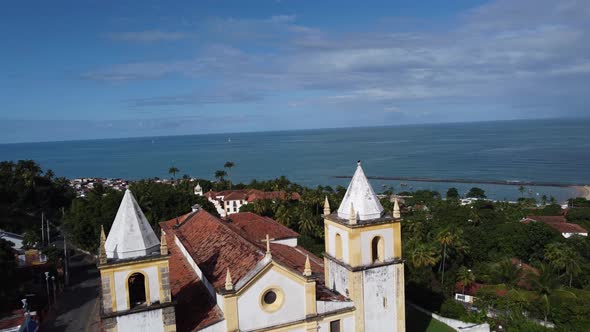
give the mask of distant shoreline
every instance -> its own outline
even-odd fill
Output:
[[[485,180],[463,179],[454,179],[432,178],[410,177],[397,177],[375,176],[367,176],[368,179],[381,180],[406,181],[415,182],[427,182],[450,183],[484,184],[486,184],[516,186],[532,186],[549,187],[574,188],[582,193],[586,195],[590,195],[590,186],[584,184],[568,183],[546,182],[529,181],[507,180]],[[337,175],[333,177],[337,178],[352,178],[349,176]]]

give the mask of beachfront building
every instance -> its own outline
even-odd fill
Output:
[[[247,189],[243,190],[227,190],[218,192],[210,191],[204,194],[204,195],[215,207],[218,213],[222,218],[232,214],[240,212],[241,206],[251,203],[257,200],[267,199],[272,200],[299,200],[300,196],[298,193],[287,193],[283,191],[278,191],[266,192],[254,189]]]
[[[545,224],[561,234],[564,238],[568,238],[575,235],[584,237],[588,236],[588,231],[578,224],[568,223],[564,216],[528,216],[520,221],[526,224],[533,222],[540,222]]]
[[[132,251],[144,256],[132,258],[128,265],[120,265],[126,276],[137,272],[136,259],[145,264],[169,263],[169,273],[164,274],[145,297],[153,299],[151,303],[146,303],[144,312],[151,312],[154,328],[148,331],[173,331],[165,322],[173,321],[177,331],[327,331],[405,331],[403,262],[401,258],[400,213],[397,201],[392,215],[385,212],[359,164],[338,211],[332,211],[326,199],[324,207],[326,238],[324,260],[298,245],[299,234],[272,219],[248,212],[234,213],[224,218],[219,218],[196,206],[188,213],[160,224],[162,248],[166,244],[166,254],[154,252],[158,245],[150,234],[151,228],[145,226],[147,240],[144,245]],[[106,273],[110,264],[117,264],[117,260],[109,260],[101,269],[103,292],[103,307],[116,306],[121,296],[104,291],[110,287],[125,294],[129,289],[117,287],[117,279]],[[175,308],[175,320],[168,319],[155,311],[157,298],[151,294],[164,291],[168,285]],[[136,320],[134,326],[117,327],[118,331],[147,331],[145,322]],[[170,302],[167,296],[162,303],[166,306]],[[110,242],[107,250],[114,250]],[[111,233],[116,232],[115,224]]]
[[[102,227],[99,251],[99,267],[101,278],[101,321],[103,329],[108,332],[123,331],[142,331],[167,332],[176,331],[174,306],[171,297],[169,271],[169,256],[165,239],[160,242],[135,199],[130,191],[126,191],[107,238]]]

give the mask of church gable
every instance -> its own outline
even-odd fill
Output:
[[[290,322],[305,318],[305,300],[306,296],[313,296],[313,294],[306,294],[304,283],[305,279],[291,271],[275,263],[271,263],[238,291],[238,301],[239,323],[240,329],[248,330],[261,328]]]

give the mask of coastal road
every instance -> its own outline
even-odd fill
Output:
[[[57,311],[54,316],[44,323],[41,331],[60,332],[75,332],[82,331],[97,332],[100,330],[99,313],[99,290],[100,280],[99,273],[92,259],[86,255],[81,254],[71,257],[70,264],[70,285],[58,300],[57,307]]]

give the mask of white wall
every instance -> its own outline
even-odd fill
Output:
[[[364,321],[365,327],[364,331],[370,332],[375,331],[396,331],[397,307],[396,302],[396,277],[394,265],[389,265],[363,271],[364,294]]]
[[[384,260],[389,260],[393,259],[393,244],[394,238],[392,229],[383,229],[379,230],[375,230],[363,232],[361,234],[361,261],[362,265],[369,265],[373,263],[372,258],[372,241],[374,237],[379,236],[383,237],[384,245]]]
[[[162,312],[161,308],[156,310],[153,310],[140,312],[132,314],[120,316],[117,317],[117,331],[134,332],[164,332]]]
[[[335,262],[331,260],[327,260],[328,262],[329,280],[327,280],[326,286],[331,289],[334,289],[341,294],[347,296],[347,290],[349,282],[349,271],[345,268]]]
[[[342,242],[342,261],[347,264],[349,264],[348,233],[332,225],[328,225],[328,235],[326,241],[328,241],[328,254],[333,257],[336,257],[336,249],[335,242],[336,234],[340,234]]]
[[[127,302],[127,279],[132,273],[139,272],[143,272],[148,278],[150,298],[151,304],[160,300],[158,270],[156,266],[137,269],[131,269],[123,271],[114,272],[114,277],[117,311],[120,311],[129,309]]]
[[[568,238],[574,235],[577,235],[586,237],[588,233],[561,233],[564,238]]]
[[[238,317],[240,330],[251,330],[300,320],[305,318],[305,290],[303,284],[288,277],[278,272],[276,267],[273,267],[261,277],[242,294],[238,297]],[[281,289],[284,295],[283,304],[278,310],[269,313],[263,310],[261,306],[261,297],[266,289],[271,286],[276,287]]]
[[[197,331],[206,332],[226,332],[227,330],[226,325],[226,321],[224,320],[221,321],[215,324],[209,326]]]

